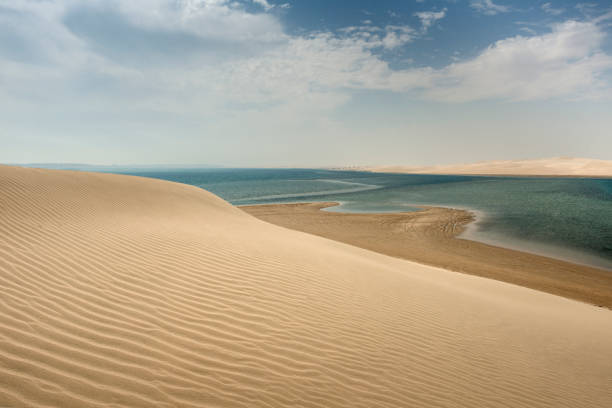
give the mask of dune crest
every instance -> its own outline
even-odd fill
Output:
[[[415,174],[454,174],[477,175],[506,175],[529,176],[559,176],[582,177],[612,177],[612,161],[582,158],[559,157],[555,158],[527,160],[510,160],[488,161],[474,163],[462,164],[427,166],[378,166],[353,168],[356,169],[377,172],[406,173]]]
[[[440,407],[463,406],[504,407],[608,407],[612,405],[612,311],[511,285],[428,267],[268,224],[240,211],[211,194],[192,186],[130,176],[0,167],[0,407],[120,407]]]

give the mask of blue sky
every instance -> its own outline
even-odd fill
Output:
[[[612,2],[449,0],[308,1],[286,0],[94,0],[86,2],[71,0],[0,1],[0,162],[75,162],[104,164],[195,163],[234,166],[314,166],[374,164],[426,164],[577,155],[612,160]]]

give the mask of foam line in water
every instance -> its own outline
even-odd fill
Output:
[[[300,193],[278,194],[244,198],[232,200],[232,203],[251,201],[272,200],[290,198],[308,197],[321,196],[333,194],[342,194],[359,192],[381,188],[382,186],[334,180],[315,180],[317,181],[321,181],[355,185],[362,186],[352,188],[332,190],[325,190]]]

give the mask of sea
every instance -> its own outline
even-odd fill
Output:
[[[460,237],[486,243],[612,270],[612,179],[582,178],[505,177],[433,175],[416,175],[313,169],[127,169],[115,172],[168,180],[196,186],[208,190],[235,205],[278,203],[337,201],[341,204],[328,210],[353,213],[415,211],[424,205],[465,209],[475,213],[476,219]]]

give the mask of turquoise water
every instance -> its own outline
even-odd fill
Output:
[[[543,178],[521,178],[462,176],[380,174],[361,172],[292,169],[191,169],[186,170],[150,170],[130,171],[126,173],[169,180],[194,185],[210,191],[236,205],[309,201],[340,201],[341,205],[330,210],[355,212],[416,211],[418,205],[431,205],[470,209],[479,216],[464,235],[466,238],[597,266],[612,270],[612,179]]]

